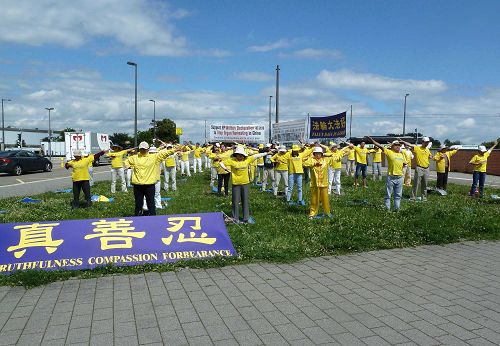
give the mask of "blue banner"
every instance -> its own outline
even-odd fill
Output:
[[[309,139],[326,139],[342,137],[346,137],[346,111],[335,115],[322,117],[310,117],[309,126]]]
[[[87,269],[110,264],[117,265],[140,265],[146,263],[163,263],[183,260],[233,256],[237,255],[227,232],[222,213],[204,213],[200,214],[170,215],[58,221],[0,224],[0,273],[9,273],[14,271],[31,269],[40,270],[51,270],[66,269],[70,270]]]

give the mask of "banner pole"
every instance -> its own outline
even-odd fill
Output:
[[[352,137],[352,105],[350,105],[350,124],[349,135],[349,139],[353,138]]]

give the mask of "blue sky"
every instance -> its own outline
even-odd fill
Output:
[[[449,138],[473,144],[500,136],[500,70],[497,65],[500,54],[500,2],[496,1],[239,1],[149,1],[132,0],[68,1],[30,0],[16,1],[0,0],[0,97],[14,100],[5,104],[6,126],[48,128],[45,107],[57,108],[52,115],[52,128],[57,129],[68,127],[92,131],[133,133],[133,69],[125,63],[129,60],[139,63],[139,129],[145,129],[152,118],[153,106],[149,99],[156,99],[157,118],[169,117],[185,130],[186,138],[195,141],[203,141],[205,123],[267,123],[269,95],[274,95],[275,67],[280,64],[280,121],[297,119],[307,115],[325,115],[338,113],[353,105],[353,136],[401,131],[404,94],[408,92],[407,131],[418,127],[419,131],[442,140]],[[14,141],[15,133],[8,133],[7,142]]]

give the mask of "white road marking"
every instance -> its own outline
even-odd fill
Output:
[[[52,178],[46,179],[33,181],[27,182],[23,182],[21,181],[22,184],[29,184],[45,182],[50,181],[65,179],[72,178],[69,176],[64,177]],[[8,185],[1,185],[0,188],[6,187],[10,187],[19,185],[21,184],[10,184]],[[105,172],[94,172],[94,175],[101,174],[109,174],[109,172],[107,171]],[[21,180],[17,179],[15,179],[19,181]]]
[[[23,180],[17,179],[16,180],[22,184],[26,183],[22,181]],[[14,184],[17,185],[19,184]]]

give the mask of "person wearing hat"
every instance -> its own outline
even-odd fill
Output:
[[[283,180],[284,185],[284,189],[285,195],[288,190],[288,158],[289,154],[287,152],[286,146],[282,145],[283,146],[279,146],[278,152],[270,159],[275,165],[275,183],[273,187],[273,194],[277,197],[280,181]]]
[[[404,182],[403,186],[411,186],[411,178],[412,160],[414,156],[411,150],[403,145],[401,145],[401,151],[404,155],[405,156],[406,164],[404,167]]]
[[[164,183],[163,187],[165,191],[169,191],[169,183],[171,186],[172,191],[176,191],[176,158],[178,153],[174,152],[173,154],[168,156],[161,164],[163,170],[164,178]],[[168,143],[166,146],[167,151],[174,149],[172,144]]]
[[[155,175],[157,179],[154,185],[155,185],[154,194],[154,199],[155,209],[162,209],[161,198],[161,164],[165,161],[161,161],[160,165],[155,165]],[[149,149],[149,154],[154,154],[158,153],[158,149],[154,146],[150,146]],[[146,197],[144,197],[143,200],[143,213],[147,213],[148,211],[147,203],[146,201]]]
[[[486,178],[487,164],[488,158],[493,150],[498,144],[498,139],[493,146],[487,151],[485,145],[480,145],[478,148],[478,153],[472,157],[469,163],[474,166],[473,175],[473,180],[470,191],[469,195],[474,196],[476,192],[477,185],[479,184],[479,196],[482,197],[484,196],[484,186]]]
[[[256,163],[257,167],[256,166],[255,182],[256,186],[258,184],[260,185],[262,182],[264,170],[264,157],[259,157],[261,158],[258,158]],[[258,144],[258,151],[259,153],[263,153],[265,152],[265,148],[263,143]]]
[[[174,150],[164,149],[156,153],[149,153],[149,144],[146,142],[141,142],[138,147],[139,151],[138,155],[129,156],[124,164],[132,168],[132,183],[134,192],[135,206],[135,216],[144,215],[156,215],[155,198],[155,185],[159,178],[159,169],[161,162],[174,153]],[[145,214],[142,211],[144,197],[145,197],[148,210]],[[163,142],[160,148],[166,146]]]
[[[116,190],[116,181],[117,175],[120,179],[121,183],[121,192],[127,192],[127,188],[124,171],[123,162],[123,157],[127,154],[129,150],[123,150],[123,147],[117,144],[113,144],[111,147],[112,151],[107,153],[106,156],[111,158],[111,193],[115,194]]]
[[[428,186],[430,160],[433,157],[428,147],[430,143],[429,137],[422,137],[422,142],[420,146],[414,145],[400,139],[398,140],[411,149],[415,155],[416,165],[414,176],[414,183],[410,200],[415,200],[420,185],[421,189],[422,200],[427,201],[427,184]]]
[[[327,217],[332,217],[329,200],[328,191],[328,167],[331,165],[332,157],[324,157],[323,148],[319,146],[315,146],[312,152],[312,155],[305,159],[303,163],[304,167],[310,167],[311,178],[310,187],[310,193],[311,197],[309,217],[311,219],[317,216],[320,204],[322,205],[324,213]]]
[[[291,203],[291,199],[294,185],[298,186],[297,187],[298,203],[305,206],[305,202],[303,200],[303,192],[302,183],[304,171],[303,167],[303,163],[304,159],[308,157],[312,152],[314,148],[309,148],[304,150],[297,144],[293,144],[291,149],[288,153],[288,189],[286,195],[287,202]]]
[[[67,169],[72,168],[72,177],[73,185],[72,189],[73,193],[73,200],[71,204],[72,208],[79,208],[79,202],[80,190],[83,191],[86,202],[86,206],[89,207],[92,205],[90,191],[90,176],[88,167],[92,164],[93,161],[97,159],[104,154],[107,150],[98,153],[94,155],[90,154],[84,158],[82,151],[78,149],[73,151],[74,159],[66,162],[65,167]]]
[[[237,146],[230,158],[220,162],[219,167],[231,174],[232,188],[232,214],[234,222],[239,222],[239,204],[241,203],[243,211],[243,223],[248,223],[250,217],[249,212],[249,187],[250,183],[249,172],[249,164],[255,160],[266,155],[266,153],[261,153],[249,156],[245,150],[245,148],[241,146]]]
[[[437,174],[436,189],[447,191],[446,190],[448,178],[448,174],[451,168],[451,157],[457,153],[458,149],[454,146],[449,148],[445,145],[441,145],[437,153],[434,155],[433,160],[436,161],[436,172]]]
[[[384,203],[387,209],[391,210],[391,195],[394,194],[394,208],[397,212],[400,208],[400,204],[402,196],[404,178],[403,177],[403,170],[406,163],[406,159],[400,149],[401,143],[396,140],[392,142],[389,149],[384,147],[369,136],[367,138],[377,147],[385,153],[388,163],[388,168],[386,182],[386,194],[384,199]]]
[[[382,180],[381,164],[382,160],[382,151],[379,147],[375,146],[373,149],[369,150],[369,153],[372,154],[372,180],[376,181],[377,180]]]
[[[334,192],[337,196],[341,194],[341,180],[342,162],[342,158],[347,155],[350,149],[349,147],[345,147],[340,150],[338,146],[335,142],[331,147],[327,153],[332,157],[329,168],[329,178],[328,193],[329,195],[335,186]],[[330,176],[330,170],[332,170],[332,174]]]
[[[354,146],[353,144],[349,144],[350,148],[355,150],[356,154],[356,166],[354,182],[354,186],[357,187],[358,185],[358,178],[361,173],[362,177],[362,183],[364,188],[367,188],[366,182],[367,170],[367,155],[369,151],[365,146],[365,142],[361,142],[359,146]]]
[[[264,170],[262,180],[262,191],[266,191],[267,182],[268,178],[269,177],[271,184],[271,188],[274,188],[275,182],[274,162],[272,161],[272,157],[273,157],[275,153],[273,149],[272,144],[268,143],[262,152],[266,154],[263,159],[264,159]]]

